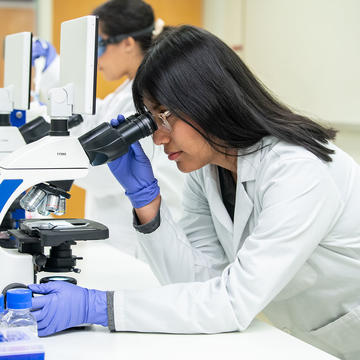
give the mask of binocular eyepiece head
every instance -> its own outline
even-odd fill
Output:
[[[79,137],[79,141],[87,155],[90,161],[91,165],[96,166],[112,161],[128,152],[130,145],[140,139],[150,135],[158,129],[152,115],[148,112],[140,114],[136,114],[124,119],[118,126],[114,127],[107,123],[103,123],[83,135]]]

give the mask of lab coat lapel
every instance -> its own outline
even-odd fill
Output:
[[[261,152],[258,151],[248,155],[238,157],[237,168],[237,175],[236,198],[234,220],[233,244],[234,246],[233,250],[235,255],[237,253],[244,239],[248,234],[244,233],[245,228],[252,213],[253,209],[253,203],[252,199],[254,198],[253,194],[248,194],[246,190],[247,189],[246,184],[252,181],[255,181],[256,172],[260,161]]]
[[[231,234],[233,233],[233,224],[231,219],[223,203],[222,198],[220,184],[217,167],[213,165],[206,168],[205,176],[206,190],[209,206],[212,215],[216,220],[219,223]]]
[[[253,210],[253,203],[246,191],[243,183],[239,183],[238,181],[236,191],[236,200],[234,217],[233,246],[234,256],[238,251],[244,239],[244,236],[247,236],[249,234],[244,234],[245,227]]]

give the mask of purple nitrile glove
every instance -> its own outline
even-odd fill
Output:
[[[34,66],[34,61],[40,57],[44,57],[45,61],[45,65],[42,71],[43,72],[46,70],[56,57],[57,55],[56,51],[53,45],[49,42],[43,40],[37,39],[33,41],[32,48],[32,66]]]
[[[111,162],[108,165],[112,173],[125,190],[125,193],[130,200],[134,208],[139,208],[148,204],[156,198],[160,192],[157,180],[154,176],[151,164],[148,158],[144,152],[139,142],[137,141],[131,145],[127,153]],[[117,119],[112,119],[111,124],[114,128],[124,120],[124,115],[118,115]]]
[[[60,331],[69,328],[83,324],[96,324],[106,326],[108,325],[107,306],[107,296],[105,291],[92,290],[78,286],[62,281],[51,281],[44,284],[34,284],[27,286],[36,294],[43,294],[43,296],[34,297],[32,301],[32,313],[37,320],[39,336],[46,336]]]

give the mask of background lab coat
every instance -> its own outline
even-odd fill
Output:
[[[150,290],[133,291],[127,290],[114,292],[114,308],[115,326],[116,330],[185,333],[215,333],[246,329],[257,314],[263,310],[274,324],[319,347],[348,359],[360,359],[360,223],[359,219],[360,189],[360,174],[358,165],[344,152],[332,145],[336,152],[331,163],[325,163],[305,149],[267,137],[262,140],[263,145],[269,145],[256,153],[238,158],[238,173],[234,225],[222,202],[216,166],[209,165],[188,175],[184,195],[184,216],[178,226],[173,219],[163,199],[161,207],[161,225],[151,234],[138,234],[139,240],[150,265],[162,284],[168,285]]]
[[[137,242],[136,233],[132,226],[132,206],[123,189],[111,173],[107,164],[95,167],[90,166],[88,176],[74,182],[86,190],[85,217],[91,220],[98,221],[108,226],[110,233],[110,242],[124,251],[132,255],[137,255]],[[162,148],[153,144],[152,136],[139,140],[151,162],[160,186],[162,195],[169,202],[172,209],[175,213],[175,217],[180,217],[183,182],[184,175],[178,171],[174,162],[169,161]],[[122,85],[104,99],[97,99],[95,116],[83,116],[84,122],[71,130],[71,135],[78,137],[104,122],[109,122],[112,118],[116,118],[118,114],[122,114],[126,117],[135,113],[135,109],[132,97],[132,81],[126,80]]]

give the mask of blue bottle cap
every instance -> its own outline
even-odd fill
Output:
[[[14,288],[16,289],[11,289],[7,291],[6,297],[7,303],[7,308],[10,309],[27,309],[32,307],[32,293],[30,289],[20,288]]]
[[[4,297],[1,293],[0,295],[0,313],[1,315],[4,311]]]

